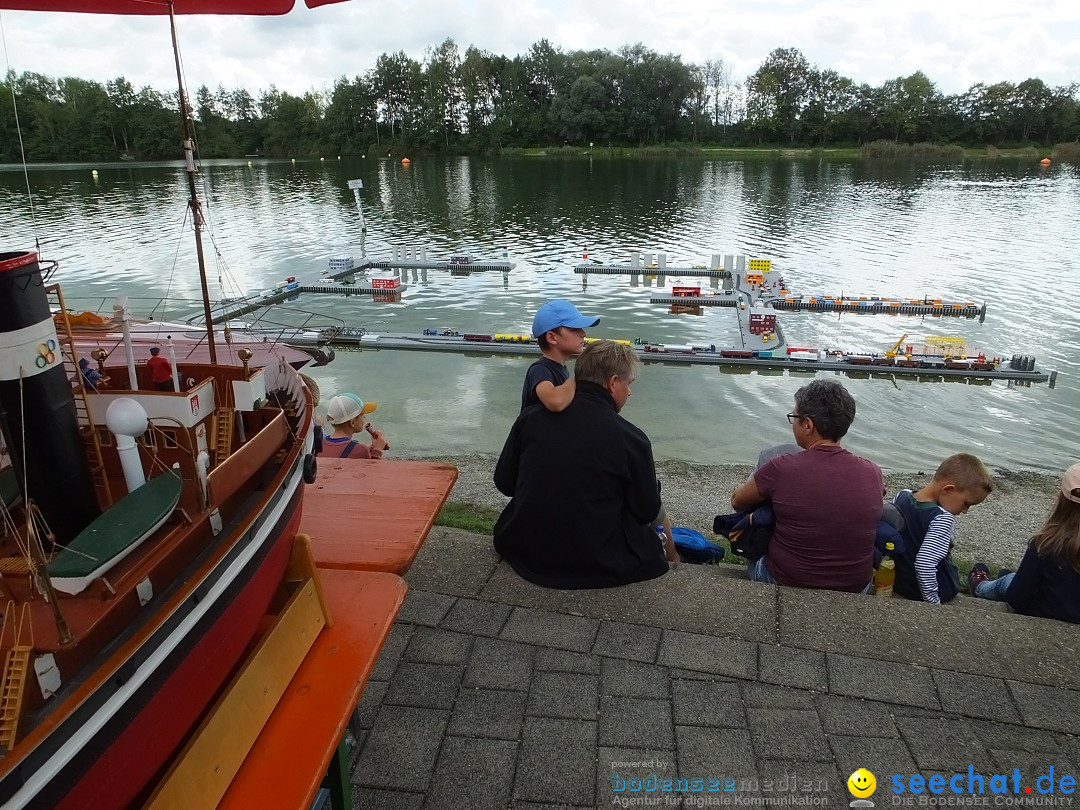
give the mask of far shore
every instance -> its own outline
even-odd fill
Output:
[[[577,145],[522,147],[507,148],[498,153],[461,153],[471,157],[594,158],[610,159],[668,157],[726,158],[733,159],[819,159],[864,160],[875,163],[920,162],[936,162],[918,157],[863,156],[859,147],[727,146],[699,146],[692,143],[649,146],[581,146]],[[1053,157],[1053,147],[1033,147],[1001,148],[986,146],[962,148],[963,160],[1030,160],[1036,163],[1044,157]],[[182,160],[172,158],[116,159],[34,162],[28,164],[29,168],[122,166],[127,169],[137,168],[142,164],[183,164]],[[326,156],[237,156],[206,157],[203,162],[211,163],[215,161],[316,162],[328,160]],[[405,157],[444,157],[441,153],[428,154],[412,150],[387,153],[333,156],[339,160],[373,159],[397,161]],[[21,164],[0,164],[0,168],[21,168]],[[958,162],[943,156],[938,162]],[[1068,158],[1056,157],[1054,162],[1068,162]]]
[[[864,159],[874,162],[895,162],[909,158],[875,157],[863,158],[860,147],[803,147],[774,145],[754,147],[718,146],[698,146],[691,144],[632,147],[606,146],[587,146],[535,147],[507,150],[505,154],[533,157],[573,157],[578,156],[613,157],[664,156],[751,158],[783,158],[804,159],[815,158]],[[963,157],[970,160],[1029,159],[1036,161],[1052,155],[1053,147],[1028,147],[1005,148],[983,146],[963,148]]]

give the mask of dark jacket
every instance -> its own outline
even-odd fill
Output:
[[[1039,557],[1034,548],[1029,545],[1022,561],[1006,593],[1006,600],[1010,607],[1018,613],[1062,620],[1067,622],[1080,623],[1080,573],[1068,565],[1061,565],[1050,559]]]
[[[915,568],[916,559],[931,522],[943,510],[937,503],[917,501],[909,492],[900,492],[894,503],[905,521],[901,533],[905,542],[894,556],[895,571],[894,594],[919,602],[923,599]],[[943,603],[950,601],[959,593],[961,586],[958,572],[951,560],[947,557],[938,563],[936,575],[939,599]]]
[[[574,400],[562,413],[551,413],[541,406],[526,408],[513,425],[498,462],[493,480],[501,493],[513,497],[500,516],[494,530],[494,547],[523,578],[542,586],[567,589],[610,587],[658,577],[668,569],[659,537],[649,525],[657,516],[661,506],[650,442],[644,432],[617,414],[612,398],[602,386],[579,381]]]

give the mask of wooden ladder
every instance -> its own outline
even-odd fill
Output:
[[[227,459],[232,452],[233,426],[235,409],[231,407],[217,407],[214,413],[214,463],[216,467]]]
[[[32,648],[28,646],[19,646],[9,649],[5,657],[3,680],[0,690],[0,747],[10,750],[15,743],[25,691],[26,680]]]
[[[15,744],[25,695],[27,679],[33,647],[32,636],[32,625],[28,627],[30,620],[29,605],[24,603],[18,615],[18,627],[14,626],[17,613],[13,600],[8,602],[3,615],[3,625],[0,629],[0,642],[2,642],[10,623],[12,626],[13,642],[5,656],[3,673],[0,682],[0,749],[11,750]],[[31,645],[22,644],[24,631],[30,632]]]
[[[59,285],[53,284],[45,288],[50,305],[55,311],[54,319],[57,329],[57,337],[65,372],[70,380],[79,429],[95,485],[102,493],[105,505],[110,506],[113,502],[96,428],[89,408],[84,379],[78,364],[78,359],[67,311]]]

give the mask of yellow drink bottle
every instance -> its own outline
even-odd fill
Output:
[[[895,563],[891,556],[894,549],[894,543],[886,543],[886,550],[885,555],[882,560],[874,575],[874,595],[883,597],[892,595],[895,578]]]

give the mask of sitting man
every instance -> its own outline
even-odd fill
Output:
[[[840,383],[832,380],[816,380],[796,391],[794,409],[788,416],[799,452],[776,456],[764,463],[731,497],[732,508],[739,511],[770,501],[775,517],[774,533],[764,557],[748,562],[749,579],[792,586],[867,593],[872,583],[875,532],[882,513],[883,479],[880,467],[839,447],[854,418],[856,409],[854,399]]]
[[[563,412],[554,413],[537,404],[524,409],[512,427],[496,467],[494,481],[499,490],[512,498],[494,526],[494,546],[520,576],[541,586],[566,589],[611,587],[654,578],[668,572],[668,561],[678,561],[661,501],[650,442],[643,432],[618,414],[628,399],[639,363],[631,347],[610,341],[598,341],[585,347],[575,365],[576,395]],[[662,524],[663,537],[656,534]]]

